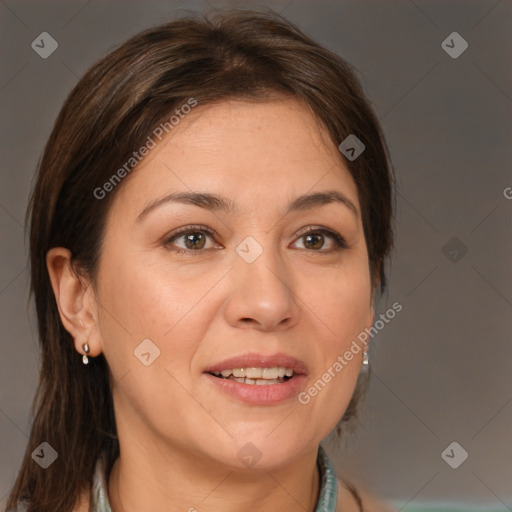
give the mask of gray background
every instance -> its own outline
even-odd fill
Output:
[[[168,20],[179,9],[205,9],[229,6],[248,8],[272,6],[320,42],[354,64],[384,126],[398,179],[397,245],[390,277],[390,289],[379,305],[382,313],[397,300],[404,308],[374,339],[370,353],[372,380],[358,431],[338,447],[326,444],[340,477],[350,477],[403,511],[441,509],[444,504],[471,510],[512,510],[511,264],[511,202],[503,192],[511,184],[511,1],[339,1],[225,2],[17,1],[0,1],[1,35],[0,55],[1,157],[0,227],[1,231],[0,310],[2,330],[0,368],[0,505],[4,505],[25,448],[30,422],[28,411],[38,380],[39,362],[33,308],[27,304],[28,287],[23,219],[34,170],[56,116],[68,92],[91,64],[138,30]],[[33,40],[45,30],[57,40],[59,48],[45,61],[30,47]],[[470,454],[458,469],[449,468],[440,454],[455,440]],[[440,45],[455,30],[470,44],[459,58],[453,60]],[[468,250],[465,255],[456,247],[458,261],[450,260],[448,241],[454,237]]]

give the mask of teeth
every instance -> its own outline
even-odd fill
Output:
[[[281,367],[261,368],[252,367],[250,368],[238,368],[221,370],[220,375],[225,378],[228,378],[232,375],[234,379],[239,382],[251,383],[252,384],[261,379],[270,380],[275,380],[279,378],[289,377],[293,377],[293,369]]]
[[[228,377],[228,380],[234,380],[240,383],[255,385],[268,385],[280,383],[284,382],[283,380],[277,379],[254,379],[246,378]]]
[[[263,368],[261,372],[261,378],[266,379],[275,379],[279,377],[284,376],[285,372],[284,368],[273,367],[275,368]],[[280,374],[282,373],[283,375]]]
[[[250,379],[262,378],[262,375],[263,369],[259,368],[247,368],[246,371],[246,376],[249,380]]]
[[[281,381],[277,379],[268,380],[264,379],[259,379],[255,381],[256,386],[257,385],[267,385],[280,383]]]

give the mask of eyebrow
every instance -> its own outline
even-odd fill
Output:
[[[136,222],[140,222],[152,211],[167,203],[176,203],[194,205],[212,211],[218,211],[232,214],[237,211],[235,204],[229,199],[219,195],[207,193],[191,192],[180,192],[169,194],[148,204],[137,217]],[[325,191],[301,195],[292,200],[287,206],[285,212],[286,214],[298,211],[303,211],[331,203],[338,203],[346,206],[358,219],[358,211],[354,203],[343,194],[335,189]]]

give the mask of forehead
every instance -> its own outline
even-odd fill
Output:
[[[358,207],[357,188],[337,148],[306,105],[295,98],[262,103],[229,100],[218,104],[195,107],[189,114],[183,116],[170,133],[149,152],[130,175],[116,195],[117,208],[141,210],[146,202],[170,192],[183,191],[206,191],[230,197],[234,203],[241,203],[249,207],[288,203],[290,198],[310,192],[335,188],[342,191]]]

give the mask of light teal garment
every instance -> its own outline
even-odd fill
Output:
[[[319,498],[314,512],[335,512],[338,492],[337,483],[335,472],[324,449],[320,446],[318,451],[317,464],[319,471],[320,481]],[[112,512],[108,498],[106,477],[104,469],[104,459],[100,458],[97,463],[93,481],[91,501],[89,512]]]

